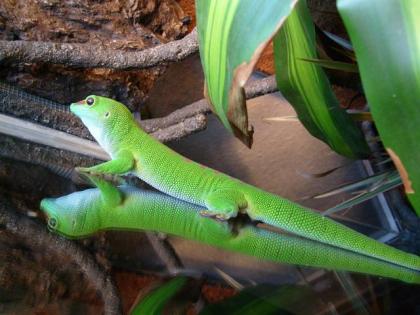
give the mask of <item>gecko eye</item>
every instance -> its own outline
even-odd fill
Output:
[[[52,217],[53,218],[49,218],[48,221],[48,225],[51,229],[55,229],[57,226],[57,219]]]
[[[87,105],[92,106],[93,105],[95,101],[94,98],[90,97],[89,96],[86,100]]]

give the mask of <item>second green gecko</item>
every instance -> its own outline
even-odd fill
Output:
[[[229,222],[221,222],[201,216],[199,212],[202,207],[188,203],[161,193],[143,190],[128,186],[116,187],[100,178],[90,177],[99,189],[88,189],[57,198],[44,198],[41,203],[41,209],[48,215],[48,225],[50,229],[67,237],[86,237],[102,230],[130,230],[135,231],[144,230],[160,232],[192,240],[227,250],[274,262],[357,272],[392,278],[411,283],[420,283],[420,273],[416,271],[314,241],[291,235],[277,233],[262,229],[246,223],[237,228],[237,232],[233,233]]]
[[[205,207],[201,214],[223,220],[234,217],[240,212],[247,213],[252,220],[260,221],[300,236],[389,262],[415,270],[420,271],[420,257],[406,253],[370,238],[313,211],[299,205],[190,160],[178,154],[143,131],[127,108],[122,104],[114,100],[98,96],[89,96],[85,100],[71,104],[70,110],[80,118],[104,150],[111,156],[111,160],[89,168],[79,168],[79,171],[100,174],[133,174],[157,189],[174,197]]]

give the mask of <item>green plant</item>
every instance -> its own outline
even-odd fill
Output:
[[[372,156],[360,129],[346,111],[340,107],[325,72],[324,68],[353,72],[359,72],[371,114],[358,115],[357,119],[372,119],[378,131],[385,150],[394,163],[399,174],[382,184],[382,191],[403,184],[408,197],[416,211],[420,215],[420,174],[417,170],[420,160],[419,122],[420,116],[417,106],[420,95],[420,23],[415,17],[420,10],[420,3],[413,0],[402,1],[388,0],[338,0],[337,5],[353,45],[354,53],[351,46],[331,34],[330,39],[345,47],[341,53],[350,61],[332,60],[323,52],[317,52],[315,29],[305,0],[259,1],[209,1],[197,1],[197,17],[201,57],[205,75],[207,96],[214,110],[224,125],[248,145],[252,145],[252,128],[249,127],[243,88],[264,47],[274,37],[276,76],[279,89],[295,109],[300,120],[312,135],[325,142],[338,153],[353,158],[366,158]],[[357,63],[353,62],[355,54]]]

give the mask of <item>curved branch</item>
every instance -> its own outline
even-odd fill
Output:
[[[30,246],[46,253],[53,251],[57,255],[65,255],[69,257],[78,265],[89,280],[101,294],[104,305],[104,313],[108,315],[116,315],[121,314],[121,302],[117,290],[110,277],[103,272],[92,257],[73,242],[53,234],[47,233],[45,227],[30,219],[8,209],[4,203],[0,203],[0,229],[6,229],[17,236]]]
[[[72,67],[94,68],[96,67],[118,69],[140,69],[152,67],[164,62],[173,62],[182,60],[188,56],[198,51],[197,31],[193,30],[192,32],[180,40],[170,42],[140,51],[127,51],[105,48],[100,45],[68,43],[58,43],[27,41],[0,41],[0,62],[11,60],[28,63],[35,63],[40,62],[58,64],[63,64]]]

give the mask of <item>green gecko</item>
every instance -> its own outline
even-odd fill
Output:
[[[420,271],[420,257],[399,250],[370,238],[313,211],[287,200],[190,160],[178,154],[143,131],[127,108],[122,104],[114,100],[98,96],[88,96],[85,100],[71,104],[70,110],[79,117],[105,151],[111,156],[112,160],[89,168],[79,168],[78,171],[96,174],[133,174],[157,189],[174,197],[207,208],[200,213],[223,220],[235,217],[239,212],[246,213],[253,221],[260,221],[300,236],[389,262],[415,270]]]
[[[349,251],[292,235],[276,233],[265,229],[258,228],[251,224],[245,224],[234,234],[228,221],[221,222],[199,215],[202,207],[156,192],[141,190],[131,186],[124,186],[116,187],[102,179],[91,177],[92,181],[97,185],[99,189],[88,189],[57,198],[44,198],[41,203],[41,208],[47,215],[49,228],[68,237],[86,237],[101,230],[111,229],[118,230],[145,230],[161,232],[193,240],[223,249],[274,262],[364,273],[397,279],[411,283],[420,283],[420,272],[392,264]]]

